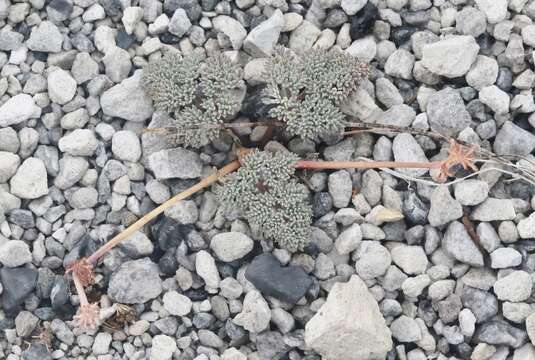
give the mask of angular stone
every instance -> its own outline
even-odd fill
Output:
[[[224,33],[229,39],[235,51],[238,50],[242,47],[243,42],[247,35],[247,32],[241,23],[229,16],[225,15],[220,15],[212,19],[212,24],[215,31]]]
[[[271,253],[265,253],[256,257],[246,269],[245,276],[262,294],[273,297],[282,301],[293,304],[297,303],[305,294],[308,289],[313,283],[312,278],[307,275],[304,270],[297,266],[289,266],[283,267],[277,259]]]
[[[151,116],[153,112],[152,101],[145,93],[141,85],[141,71],[136,71],[134,75],[122,81],[120,84],[116,85],[103,93],[100,100],[104,114],[109,116],[116,117],[135,122],[142,122]]]
[[[480,267],[484,265],[483,256],[471,238],[463,224],[457,221],[455,221],[450,223],[446,231],[442,240],[442,246],[446,252],[459,261],[471,265]]]
[[[259,58],[271,56],[273,49],[277,42],[281,31],[284,25],[284,18],[282,12],[278,9],[276,9],[268,20],[261,23],[249,32],[243,44],[244,50],[253,56]]]
[[[0,127],[6,127],[20,123],[32,118],[37,118],[41,116],[41,108],[36,105],[34,99],[30,95],[24,94],[19,94],[14,96],[4,103],[0,108]]]
[[[161,150],[150,155],[148,161],[150,169],[152,170],[157,179],[168,179],[172,178],[189,179],[197,178],[201,176],[202,166],[202,162],[198,154],[195,152],[181,148],[173,148],[175,149]]]
[[[455,35],[440,41],[424,45],[423,48],[423,56],[422,61],[424,66],[433,73],[450,78],[455,78],[466,74],[475,60],[479,50],[479,46],[472,36],[462,35]]]
[[[243,233],[237,232],[227,232],[225,233],[216,234],[210,241],[210,248],[212,249],[219,259],[225,262],[230,262],[241,258],[246,255],[252,250],[254,245],[253,240]]]
[[[535,147],[535,135],[519,127],[510,121],[506,121],[502,126],[497,134],[493,144],[494,150],[498,155],[520,155],[522,156],[527,155],[532,152]]]
[[[42,160],[35,158],[29,158],[24,161],[10,181],[10,189],[12,194],[24,199],[35,199],[47,194],[48,194],[48,184],[46,168]]]
[[[18,305],[22,304],[34,289],[37,282],[37,271],[29,268],[0,268],[0,281],[3,285],[3,290],[1,298],[2,309],[7,313],[11,313],[16,309]]]
[[[233,320],[234,323],[253,333],[258,333],[268,328],[271,317],[271,311],[267,302],[258,291],[252,290],[246,294],[243,303],[242,311],[238,314],[237,314]]]
[[[470,215],[471,219],[479,221],[494,221],[513,220],[516,216],[516,212],[512,200],[508,199],[503,199],[489,198],[475,208]]]
[[[527,335],[525,331],[515,327],[504,321],[497,320],[495,321],[490,321],[483,324],[477,329],[473,339],[474,342],[478,343],[480,342],[492,345],[503,345],[512,347],[516,349],[522,346],[527,341]]]
[[[368,289],[366,285],[358,276],[353,275],[347,283],[336,283],[331,290],[325,302],[313,318],[309,320],[305,327],[305,343],[315,351],[322,355],[324,360],[335,360],[346,359],[359,360],[384,359],[387,353],[393,346],[391,334],[379,309],[377,302]]]
[[[108,296],[114,301],[127,304],[141,304],[153,299],[160,295],[162,291],[162,282],[159,275],[158,266],[152,262],[147,258],[137,260],[129,261],[122,264],[116,272],[111,275],[108,290]]]
[[[56,25],[49,21],[43,21],[37,26],[33,27],[29,38],[26,44],[30,50],[34,51],[43,52],[59,53],[62,50],[63,36]]]
[[[461,131],[470,125],[471,121],[470,115],[466,109],[463,101],[458,91],[448,87],[435,93],[429,97],[426,108],[429,122],[431,129],[447,136],[455,136]]]

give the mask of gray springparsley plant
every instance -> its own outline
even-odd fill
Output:
[[[312,49],[298,56],[290,50],[279,46],[275,51],[273,56],[268,59],[264,76],[267,85],[264,93],[263,102],[271,107],[269,115],[286,123],[286,128],[289,134],[311,139],[317,136],[341,132],[346,124],[346,118],[340,109],[340,103],[346,99],[356,90],[360,80],[368,74],[368,66],[359,60],[344,52],[333,49],[329,51],[317,49]]]
[[[284,151],[272,152],[254,150],[243,158],[241,167],[235,172],[222,179],[224,185],[215,190],[221,203],[230,208],[237,208],[250,223],[260,229],[265,237],[274,241],[283,247],[291,251],[301,250],[308,244],[310,236],[310,227],[312,220],[312,211],[304,185],[300,184],[293,177],[295,170],[294,165],[299,159],[295,154]]]
[[[165,55],[160,59],[150,63],[143,72],[142,81],[143,86],[148,95],[153,99],[156,109],[170,114],[175,120],[176,133],[175,137],[178,143],[193,147],[202,147],[219,136],[220,128],[203,125],[219,125],[230,120],[240,108],[245,92],[242,70],[238,65],[233,64],[227,56],[221,54],[203,59],[196,55],[181,56],[175,53],[170,53]]]

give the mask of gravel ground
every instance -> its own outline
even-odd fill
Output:
[[[71,321],[79,300],[64,273],[64,266],[81,254],[87,254],[147,212],[232,159],[231,141],[225,137],[199,150],[179,148],[167,136],[140,131],[145,127],[164,127],[171,119],[155,110],[139,84],[143,67],[167,51],[209,54],[223,52],[242,65],[250,90],[237,121],[257,121],[261,111],[254,88],[260,84],[264,60],[277,42],[296,51],[335,47],[372,64],[372,74],[347,103],[346,113],[365,121],[431,130],[475,144],[501,155],[514,154],[535,162],[535,108],[534,95],[535,1],[529,0],[63,0],[0,0],[0,357],[9,360],[89,359],[214,360],[391,360],[460,359],[483,360],[535,360],[535,298],[532,294],[535,270],[535,188],[492,171],[451,186],[433,186],[399,179],[379,170],[305,172],[315,218],[309,248],[293,254],[264,239],[237,214],[223,211],[210,189],[179,203],[104,257],[89,298],[100,303],[105,324],[93,331],[81,330]],[[353,137],[306,141],[281,137],[280,143],[298,154],[332,160],[349,160],[364,156],[378,160],[427,161],[443,155],[440,144],[425,136],[359,134]],[[258,141],[266,130],[240,130],[240,135]],[[412,169],[405,174],[426,177],[426,171]]]

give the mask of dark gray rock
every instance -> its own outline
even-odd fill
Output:
[[[30,345],[27,350],[25,350],[22,354],[22,360],[52,360],[52,357],[46,346],[40,343],[36,342]]]
[[[123,263],[115,273],[111,276],[108,289],[108,296],[114,301],[127,304],[139,304],[144,303],[159,296],[162,291],[162,282],[159,275],[158,266],[152,262],[149,258],[143,258],[138,260],[130,261]]]
[[[499,309],[498,302],[496,298],[492,293],[478,289],[467,286],[465,286],[463,290],[462,299],[463,305],[471,310],[476,318],[478,323],[482,323],[490,319],[497,314]]]
[[[474,343],[478,343],[483,342],[492,345],[501,345],[510,346],[514,348],[518,348],[525,344],[527,339],[527,333],[524,331],[511,325],[504,321],[491,321],[481,325],[476,331],[473,339]]]
[[[2,268],[0,271],[0,281],[3,285],[3,291],[1,299],[2,309],[9,314],[15,311],[19,305],[23,303],[28,296],[35,288],[38,274],[36,270],[25,268]]]
[[[403,215],[410,221],[415,224],[423,225],[427,223],[427,217],[429,212],[429,208],[418,196],[415,191],[409,191],[405,193],[405,197],[402,206]]]
[[[312,279],[300,267],[294,266],[282,267],[278,260],[271,254],[261,254],[254,259],[248,267],[244,276],[264,295],[271,296],[283,301],[294,304],[302,297],[304,296],[307,290],[312,284]]]
[[[59,311],[64,310],[65,306],[69,300],[69,288],[68,284],[63,276],[56,276],[55,281],[50,294],[51,303],[54,310]]]

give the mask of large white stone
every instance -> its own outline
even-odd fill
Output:
[[[48,187],[47,172],[43,161],[39,159],[31,157],[24,161],[10,181],[10,192],[16,196],[25,199],[35,199],[47,194],[48,194]]]
[[[339,360],[344,359],[359,360],[384,359],[387,353],[392,347],[391,333],[386,324],[376,300],[369,291],[366,285],[358,276],[354,275],[347,283],[336,283],[329,294],[327,300],[312,319],[305,325],[305,341],[307,345],[323,356],[323,360]]]
[[[62,105],[72,100],[76,92],[77,84],[75,79],[66,71],[62,69],[58,68],[49,73],[47,80],[49,97],[52,101],[61,105]]]
[[[14,96],[4,103],[0,108],[0,127],[5,127],[17,124],[32,118],[38,118],[41,114],[41,108],[38,107],[32,97],[26,94],[19,94]]]
[[[244,42],[244,50],[255,57],[261,58],[271,55],[273,49],[279,38],[280,33],[284,25],[284,18],[282,13],[278,8],[269,19],[256,26],[248,35]]]
[[[142,122],[151,116],[153,112],[152,101],[145,93],[141,85],[141,79],[142,71],[136,71],[134,75],[122,81],[120,84],[116,85],[103,93],[100,100],[103,113],[108,116],[117,117],[127,120],[137,122]]]
[[[464,36],[459,35],[452,36],[440,41],[424,45],[422,62],[425,67],[433,73],[450,78],[455,78],[466,74],[475,60],[479,50],[479,46],[472,36]]]

